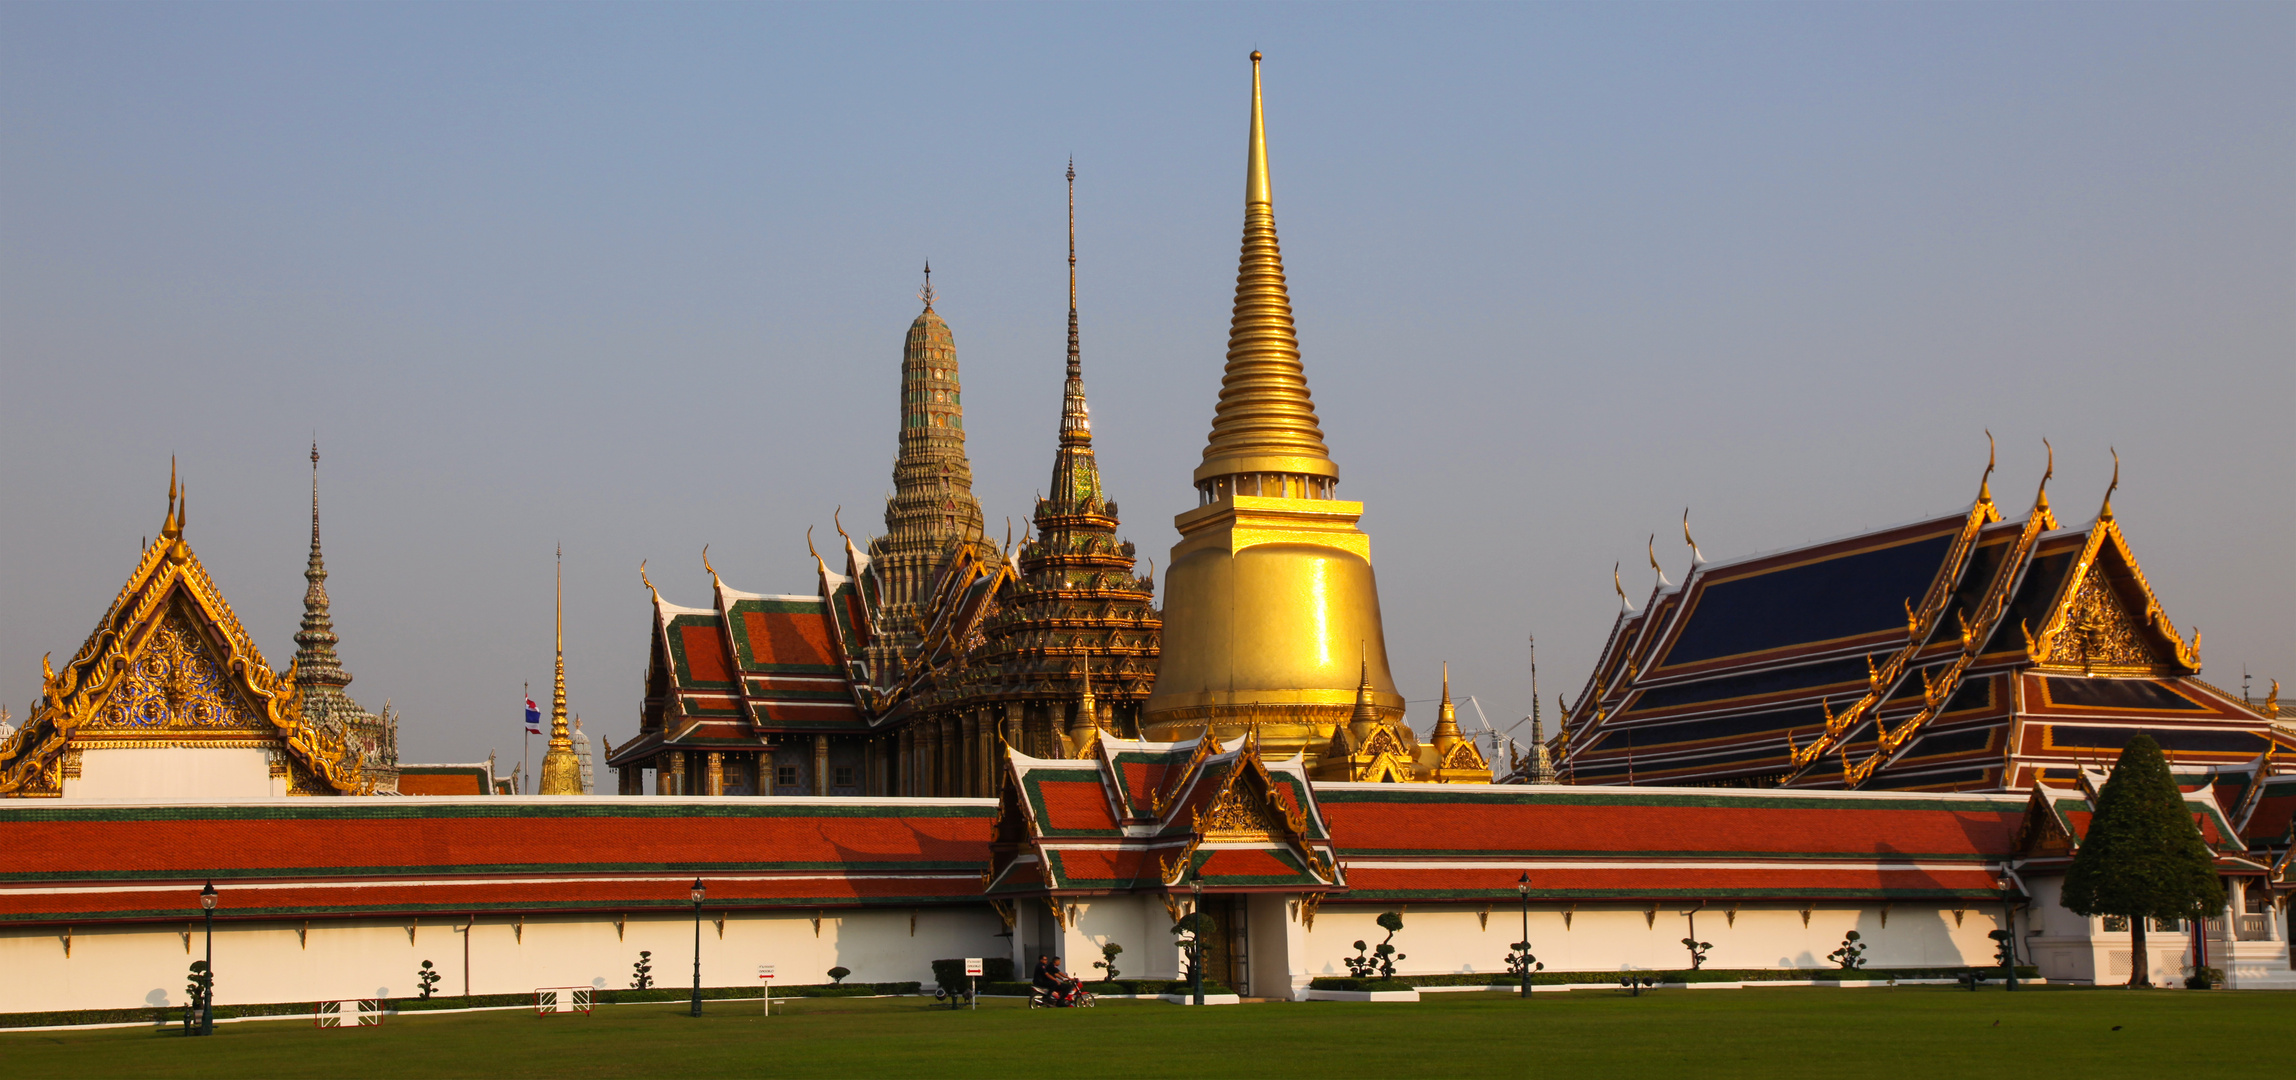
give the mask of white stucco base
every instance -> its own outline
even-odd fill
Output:
[[[80,750],[79,776],[62,779],[63,799],[196,799],[201,800],[282,797],[288,794],[286,776],[272,776],[273,751],[257,748],[134,747]]]

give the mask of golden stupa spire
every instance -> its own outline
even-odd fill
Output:
[[[1255,50],[1247,162],[1246,215],[1222,390],[1202,463],[1193,476],[1198,484],[1235,474],[1272,473],[1336,480],[1338,472],[1324,443],[1301,362],[1273,216],[1259,74],[1260,54]]]
[[[558,568],[556,574],[554,632],[555,663],[549,748],[543,761],[538,793],[545,795],[583,795],[579,759],[574,751],[569,731],[563,641],[562,546],[558,552]]]
[[[1455,708],[1449,693],[1448,680],[1448,665],[1446,660],[1442,668],[1442,688],[1437,720],[1432,736],[1439,760],[1462,738],[1456,719]]]

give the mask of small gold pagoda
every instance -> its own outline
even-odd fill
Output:
[[[1222,389],[1202,462],[1193,473],[1200,505],[1174,520],[1181,535],[1168,570],[1161,661],[1153,692],[1143,707],[1142,735],[1158,742],[1197,739],[1208,729],[1223,740],[1252,735],[1271,759],[1302,753],[1319,779],[1433,780],[1441,762],[1422,763],[1389,669],[1368,538],[1357,526],[1364,505],[1334,498],[1339,471],[1325,444],[1302,365],[1273,217],[1258,54],[1254,51],[1243,238]]]
[[[544,795],[585,795],[582,774],[582,762],[574,747],[569,731],[563,643],[562,549],[554,586],[555,592],[554,642],[555,658],[550,742],[542,764],[538,793]]]

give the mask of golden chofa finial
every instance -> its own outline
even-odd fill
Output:
[[[1263,476],[1282,476],[1286,497],[1297,486],[1304,495],[1316,490],[1327,492],[1339,475],[1326,446],[1304,373],[1273,215],[1259,68],[1254,59],[1247,156],[1246,211],[1228,348],[1220,396],[1202,461],[1191,481],[1207,491],[1229,476],[1250,476],[1253,487],[1264,495]]]
[[[1631,606],[1627,600],[1620,574],[1620,564],[1614,562],[1614,589],[1620,601],[1622,612],[1631,611]]]
[[[1686,543],[1691,549],[1693,557],[1693,568],[1703,565],[1707,562],[1695,542],[1691,534],[1688,522],[1689,508],[1685,507],[1682,518],[1683,532]]]
[[[646,560],[642,558],[639,569],[642,584],[648,589],[650,594],[658,601],[658,591],[651,582],[646,569]]]
[[[2046,485],[2053,476],[2053,446],[2045,437],[2044,443],[2047,454],[2047,464],[2037,492],[2034,506],[2035,512],[2046,512],[2049,508],[2049,503],[2046,492]]]
[[[2098,517],[2099,522],[2110,522],[2114,520],[2114,516],[2111,501],[2112,494],[2117,490],[2120,465],[2117,454],[2117,449],[2109,448],[2114,464],[2111,480],[2102,502]]]
[[[701,557],[705,570],[713,577],[713,586],[722,586],[718,573],[712,565],[708,555],[709,545],[705,544],[702,550]]]
[[[1981,480],[1980,491],[1977,502],[1982,505],[1991,504],[1993,500],[1990,492],[1989,479],[1995,468],[1996,458],[1996,441],[1987,428],[1985,432],[1988,442],[1988,462]]]
[[[170,467],[170,478],[167,491],[167,510],[160,533],[163,540],[171,540],[180,535],[179,523],[177,515],[178,501],[178,484],[177,459],[171,454]]]
[[[1672,587],[1672,583],[1666,576],[1661,566],[1655,556],[1655,534],[1651,534],[1646,545],[1650,565],[1656,575],[1658,587],[1662,589]]]

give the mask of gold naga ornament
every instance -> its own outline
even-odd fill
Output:
[[[1390,675],[1368,537],[1356,527],[1364,506],[1333,498],[1339,472],[1325,445],[1302,366],[1273,216],[1259,72],[1260,53],[1254,52],[1244,227],[1223,385],[1202,462],[1193,472],[1200,505],[1174,520],[1180,534],[1167,571],[1162,652],[1153,692],[1143,707],[1142,734],[1158,742],[1255,734],[1273,758],[1304,752],[1312,769],[1356,711],[1359,692],[1371,720],[1399,727],[1405,704]]]

